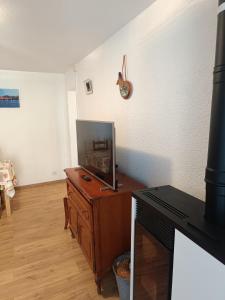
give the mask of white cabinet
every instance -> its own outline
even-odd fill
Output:
[[[172,300],[225,300],[225,266],[220,262],[177,230],[176,229],[175,234],[174,263],[173,270],[172,296]]]

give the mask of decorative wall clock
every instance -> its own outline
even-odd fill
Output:
[[[131,82],[127,80],[127,73],[126,66],[127,64],[126,59],[126,55],[123,56],[122,72],[119,72],[118,75],[117,85],[119,85],[119,89],[121,97],[124,99],[129,99],[132,93],[132,89],[133,90]]]

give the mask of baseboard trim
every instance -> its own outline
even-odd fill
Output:
[[[39,187],[48,185],[55,184],[62,182],[66,182],[66,179],[59,179],[61,180],[50,181],[39,183],[32,184],[26,185],[16,186],[15,189],[17,190],[29,188],[34,187]]]

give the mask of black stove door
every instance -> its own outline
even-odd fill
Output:
[[[170,299],[171,266],[172,262],[172,252],[161,243],[148,231],[139,223],[136,220],[135,229],[135,248],[134,271],[134,300],[166,300]]]

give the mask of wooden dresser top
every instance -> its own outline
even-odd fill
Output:
[[[142,189],[146,186],[129,177],[124,174],[118,172],[116,173],[116,177],[118,181],[122,186],[118,188],[118,191],[107,190],[103,191],[100,189],[105,187],[104,183],[103,183],[93,176],[81,168],[67,168],[69,169],[65,169],[65,174],[66,172],[67,177],[70,181],[89,201],[92,200],[104,197],[114,196],[123,193],[128,192],[132,192],[136,190]],[[91,177],[91,181],[85,181],[82,177],[83,175],[87,175]]]

